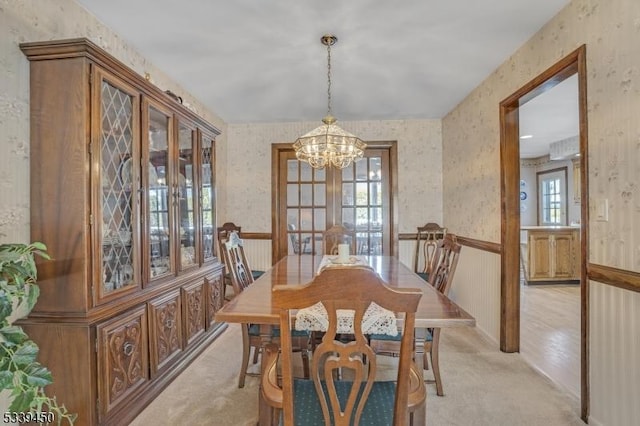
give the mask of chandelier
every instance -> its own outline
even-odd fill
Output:
[[[360,139],[336,125],[336,118],[331,115],[331,46],[337,42],[337,37],[328,34],[321,37],[321,41],[327,48],[327,56],[328,100],[327,115],[321,120],[324,124],[298,138],[293,145],[298,160],[308,162],[313,168],[320,169],[330,165],[341,169],[362,158],[366,144]]]

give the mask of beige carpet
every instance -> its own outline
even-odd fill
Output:
[[[428,385],[427,422],[428,426],[511,425],[552,426],[585,424],[580,420],[578,404],[560,391],[547,379],[534,371],[518,354],[504,354],[493,348],[475,328],[444,329],[441,342],[441,367],[445,396],[437,397],[434,385]],[[196,425],[231,426],[256,425],[257,419],[258,378],[247,377],[245,389],[237,389],[237,374],[240,365],[241,345],[239,326],[231,323],[228,329],[130,424],[138,426],[159,425]]]

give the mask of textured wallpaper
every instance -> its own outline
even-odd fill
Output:
[[[205,108],[198,100],[172,81],[162,72],[126,44],[120,37],[98,21],[73,0],[42,1],[38,0],[0,0],[0,154],[0,231],[0,242],[29,242],[29,62],[18,47],[21,42],[87,37],[141,75],[149,73],[152,82],[164,90],[168,89],[180,95],[202,116],[221,130],[223,134],[217,140],[218,155],[224,159],[226,124],[213,113]],[[218,163],[218,183],[224,186],[224,163]]]
[[[440,120],[399,120],[395,121],[373,121],[339,122],[342,127],[365,141],[398,141],[398,220],[400,232],[415,232],[416,227],[431,221],[442,222],[442,161]],[[321,124],[321,122],[249,124],[229,125],[227,160],[228,168],[226,192],[227,208],[221,217],[221,222],[232,221],[252,232],[271,232],[271,144],[276,143],[293,143],[296,138]]]
[[[443,119],[444,216],[454,232],[489,241],[500,242],[500,182],[499,103],[556,62],[584,43],[587,49],[588,154],[589,204],[590,212],[589,235],[589,262],[640,272],[640,0],[574,0],[494,72],[459,105]],[[592,282],[590,286],[589,334],[591,411],[589,423],[607,425],[636,425],[640,414],[637,396],[640,392],[640,372],[637,361],[640,356],[638,293]],[[608,222],[595,221],[594,201],[605,198],[609,203]],[[476,283],[492,288],[490,283]]]
[[[496,242],[500,242],[500,194],[499,103],[529,81],[582,44],[587,45],[588,95],[588,115],[590,208],[593,213],[595,199],[607,199],[609,206],[609,222],[590,221],[590,261],[627,270],[640,271],[640,132],[640,16],[640,2],[633,0],[590,1],[576,0],[571,3],[492,74],[443,120],[444,191],[445,195],[444,216],[460,234]],[[482,211],[482,215],[466,215],[468,209]]]

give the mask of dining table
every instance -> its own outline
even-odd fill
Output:
[[[275,285],[299,285],[309,283],[319,271],[319,266],[327,261],[327,256],[317,255],[287,255],[277,262],[253,283],[218,310],[215,315],[215,320],[219,322],[260,324],[261,338],[266,345],[271,339],[271,327],[279,324],[279,312],[272,306],[271,291]],[[358,261],[376,271],[389,287],[420,289],[423,293],[415,316],[416,352],[421,353],[420,348],[424,346],[424,329],[431,328],[462,327],[475,326],[475,318],[420,277],[410,268],[405,265],[395,256],[365,256],[359,255]],[[271,423],[271,410],[260,397],[259,425],[267,425]],[[402,326],[402,318],[398,318],[398,324]]]

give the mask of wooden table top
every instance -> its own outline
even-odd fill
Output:
[[[236,323],[278,324],[279,319],[277,311],[272,308],[271,301],[271,288],[275,285],[305,284],[313,279],[323,256],[300,255],[291,255],[284,258],[267,271],[250,286],[239,295],[235,297],[216,313],[215,321]],[[475,326],[475,319],[451,300],[434,289],[395,257],[389,256],[358,256],[367,260],[370,266],[392,287],[416,288],[422,290],[423,294],[416,315],[416,327],[446,327]]]

